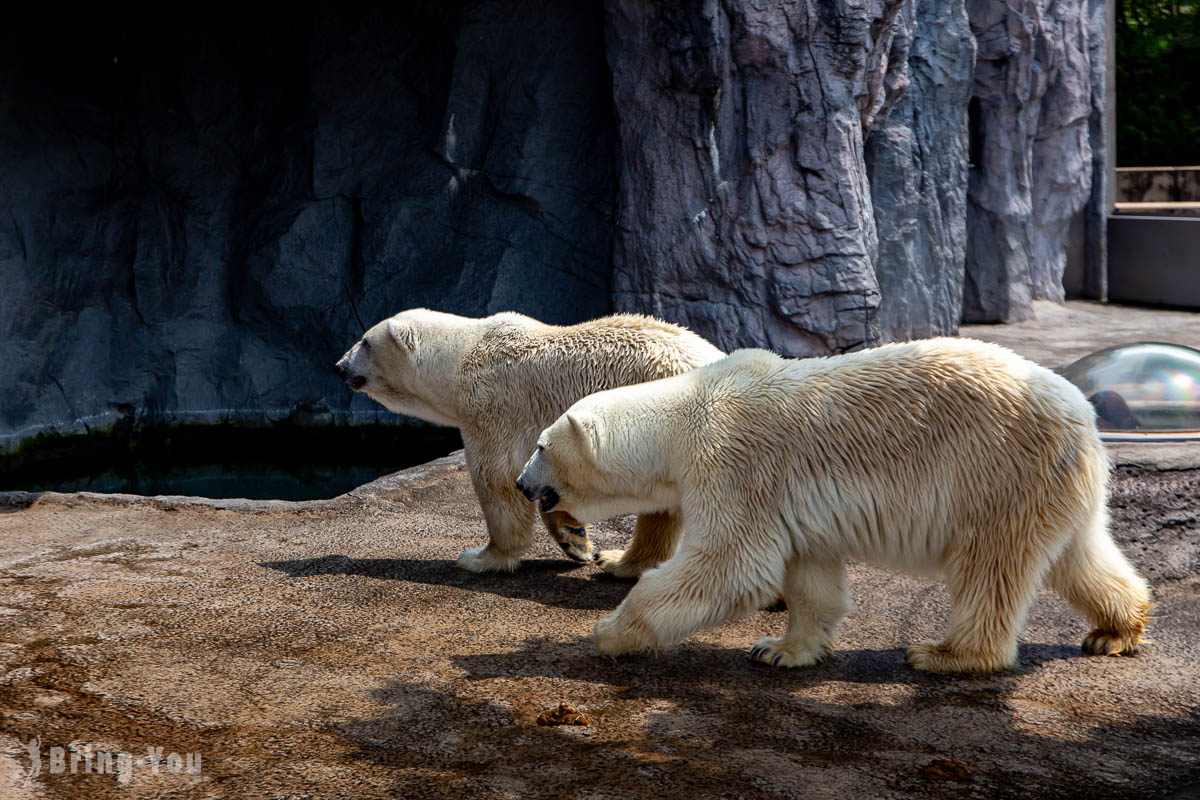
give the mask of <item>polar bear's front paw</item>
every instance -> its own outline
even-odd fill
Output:
[[[560,528],[556,540],[560,547],[567,556],[573,560],[583,563],[591,562],[594,557],[591,540],[589,538],[585,527],[572,528],[564,526]]]
[[[503,571],[510,572],[516,569],[520,562],[520,556],[506,556],[499,554],[489,546],[484,546],[465,551],[459,557],[456,562],[456,566],[477,573]]]
[[[599,620],[594,627],[594,636],[597,647],[603,654],[613,656],[634,651],[650,650],[655,648],[648,631],[640,624],[628,624],[628,620],[623,620],[615,613]]]
[[[764,637],[756,642],[750,651],[750,658],[770,665],[784,667],[800,667],[813,665],[823,660],[831,654],[831,650],[827,648],[804,649],[794,645],[788,646],[782,637]]]
[[[599,620],[594,627],[594,636],[597,647],[602,654],[613,656],[625,652],[631,648],[626,647],[622,641],[622,637],[618,634],[616,622],[612,617],[606,617]]]
[[[618,578],[627,579],[637,579],[645,569],[645,565],[627,563],[624,559],[626,551],[618,550],[602,550],[596,557],[596,562],[604,572]]]

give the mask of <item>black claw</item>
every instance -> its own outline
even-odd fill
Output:
[[[783,655],[778,653],[772,661],[772,666],[777,666],[782,659]]]
[[[756,647],[751,649],[750,654],[750,659],[757,659],[761,651]]]

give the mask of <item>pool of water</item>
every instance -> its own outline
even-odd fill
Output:
[[[226,425],[204,426],[157,426],[134,432],[111,432],[80,437],[53,437],[24,448],[19,455],[0,458],[0,491],[85,491],[147,495],[180,495],[219,498],[302,500],[333,498],[384,475],[441,457],[463,446],[457,430],[427,426],[385,426],[306,428],[289,425],[261,428]]]

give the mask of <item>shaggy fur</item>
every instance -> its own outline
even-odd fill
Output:
[[[624,512],[681,511],[685,527],[678,550],[658,568],[647,571],[615,612],[595,625],[596,644],[607,654],[671,646],[696,630],[755,610],[782,593],[790,618],[785,636],[763,638],[750,651],[757,660],[788,667],[812,664],[825,656],[850,605],[844,563],[848,558],[945,576],[954,607],[945,640],[909,647],[908,662],[916,668],[940,672],[989,672],[1011,666],[1028,605],[1044,580],[1097,626],[1083,644],[1089,654],[1130,653],[1143,633],[1150,604],[1147,588],[1107,533],[1106,488],[1109,466],[1088,402],[1068,381],[996,345],[949,338],[890,345],[826,359],[786,360],[766,351],[746,350],[684,375],[585,397],[543,432],[520,480],[557,491],[558,508],[585,522]]]
[[[457,565],[476,572],[514,569],[531,543],[534,507],[516,488],[515,481],[541,430],[578,399],[596,391],[669,376],[721,358],[724,354],[687,329],[645,316],[623,314],[565,327],[547,325],[517,313],[501,313],[481,320],[415,308],[376,324],[337,363],[344,380],[393,411],[461,429],[469,472],[486,520],[490,543],[462,554]],[[606,570],[621,577],[634,577],[670,555],[679,521],[672,513],[654,513],[640,516],[629,551],[602,551],[598,560]],[[569,555],[591,558],[591,544],[581,526],[564,513],[556,511],[542,515],[546,528]]]

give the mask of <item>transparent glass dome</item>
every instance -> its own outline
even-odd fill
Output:
[[[1083,357],[1063,370],[1062,374],[1080,389],[1096,409],[1099,429],[1105,439],[1165,439],[1200,438],[1200,351],[1184,346],[1162,343],[1135,343],[1104,349]]]

